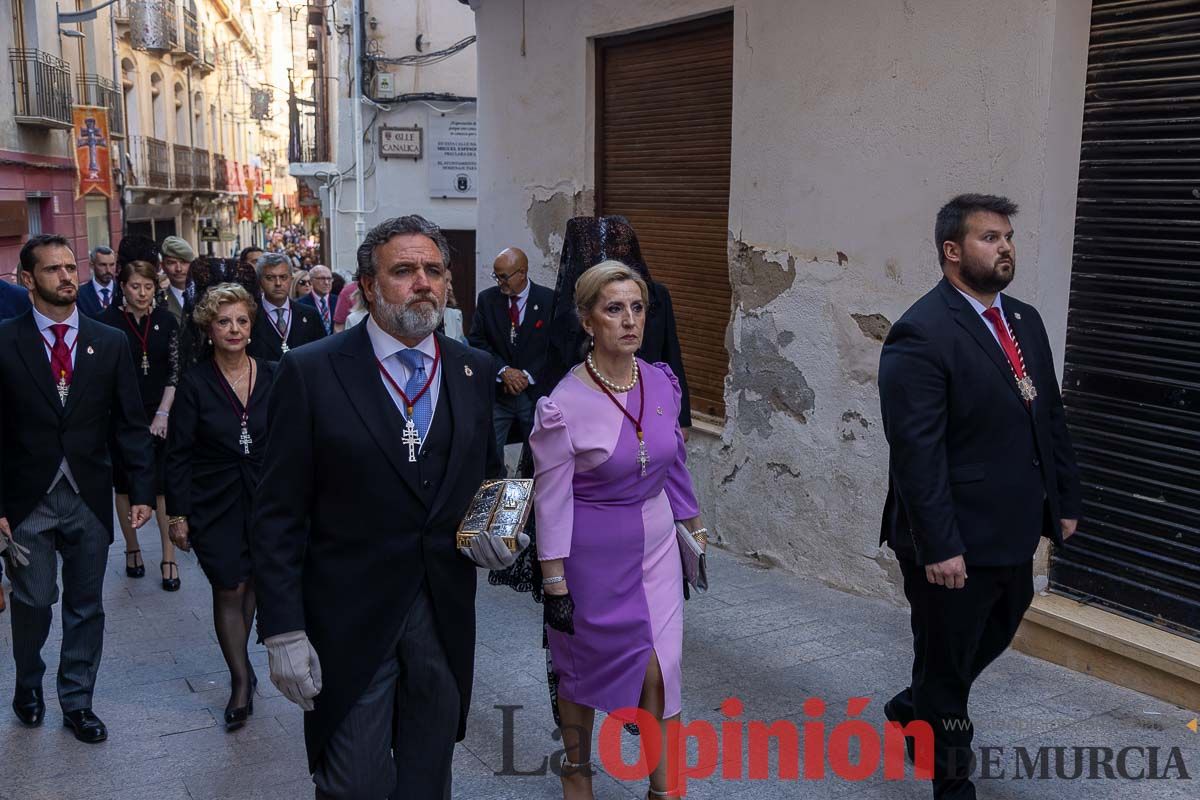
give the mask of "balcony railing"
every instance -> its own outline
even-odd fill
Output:
[[[199,148],[192,148],[192,174],[194,187],[199,190],[208,190],[213,188],[212,182],[211,155],[207,149]]]
[[[226,158],[222,155],[214,154],[212,167],[213,175],[213,189],[220,191],[228,191],[228,177],[226,163]]]
[[[199,59],[201,54],[199,24],[194,0],[186,0],[183,12],[184,52],[193,59]]]
[[[113,82],[101,76],[84,74],[77,77],[76,85],[78,102],[82,105],[101,106],[108,109],[108,122],[110,135],[117,138],[123,138],[125,133],[121,94]]]
[[[174,162],[174,179],[173,188],[180,189],[193,189],[193,161],[191,147],[175,144],[173,148]]]
[[[133,169],[128,184],[134,187],[168,189],[172,187],[171,157],[171,147],[166,142],[152,137],[142,136],[132,136],[130,140],[130,150],[133,160]]]
[[[176,6],[177,0],[160,0],[160,4],[165,18],[168,42],[172,49],[178,48],[179,43],[179,26]]]
[[[72,125],[72,98],[70,69],[66,62],[44,51],[29,49],[10,49],[9,53],[13,76],[13,87],[15,103],[15,121],[20,124],[69,129]]]

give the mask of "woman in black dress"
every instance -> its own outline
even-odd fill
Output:
[[[176,592],[180,587],[179,573],[174,560],[174,549],[169,537],[164,498],[164,461],[169,418],[179,378],[178,323],[165,305],[155,307],[154,300],[157,283],[157,268],[147,261],[135,260],[122,264],[118,274],[118,283],[124,298],[123,306],[113,303],[100,314],[99,320],[125,333],[130,347],[146,416],[150,423],[155,455],[156,516],[161,537],[162,559],[160,566],[163,590]],[[126,572],[130,577],[141,578],[145,573],[136,531],[129,523],[129,478],[120,461],[118,448],[112,447],[113,479],[118,517],[126,545]]]
[[[171,538],[183,551],[194,549],[204,572],[212,585],[214,621],[218,640],[231,674],[231,695],[224,714],[227,730],[239,729],[253,712],[253,694],[256,681],[246,649],[255,613],[255,595],[249,546],[251,512],[267,436],[267,398],[276,365],[250,357],[246,352],[256,310],[256,303],[243,287],[228,282],[209,289],[193,310],[193,321],[204,336],[211,353],[183,375],[173,408],[166,464],[167,498]]]

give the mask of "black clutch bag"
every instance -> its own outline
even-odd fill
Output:
[[[706,555],[701,544],[679,521],[675,525],[678,545],[680,552],[684,578],[690,586],[700,591],[707,591],[708,585],[706,562]]]

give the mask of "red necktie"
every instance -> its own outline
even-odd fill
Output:
[[[993,306],[983,311],[983,316],[991,322],[995,329],[1000,343],[1009,361],[1018,382],[1025,377],[1025,369],[1022,356],[1018,346],[1014,341],[1005,322],[1001,316],[1000,310]]]
[[[55,336],[55,341],[51,349],[51,367],[56,384],[60,379],[69,387],[74,372],[71,360],[71,352],[66,343],[66,336],[69,326],[65,324],[54,324],[49,327]]]
[[[512,296],[510,299],[509,313],[511,324],[514,329],[520,327],[520,313],[517,296]]]

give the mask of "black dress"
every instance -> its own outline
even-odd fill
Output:
[[[267,399],[275,372],[275,363],[254,359],[255,382],[248,403],[247,431],[251,441],[247,452],[240,440],[242,406],[211,358],[203,360],[183,375],[171,413],[166,464],[167,483],[166,504],[168,516],[187,516],[191,544],[209,581],[216,587],[231,589],[252,576],[249,543],[251,513],[267,439],[268,415]]]
[[[138,323],[132,314],[113,303],[100,314],[98,320],[124,333],[129,344],[144,410],[148,422],[153,422],[166,388],[178,386],[180,373],[179,348],[179,325],[169,310],[163,304],[156,307]],[[113,464],[113,486],[118,494],[130,494],[130,481],[119,456],[120,448],[110,447]],[[164,466],[166,442],[162,437],[153,436],[155,460],[155,494],[164,494]]]

